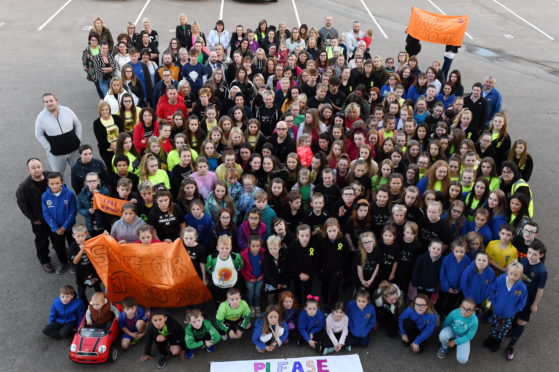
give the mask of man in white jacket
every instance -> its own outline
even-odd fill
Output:
[[[45,108],[38,114],[35,125],[35,137],[46,151],[49,163],[52,170],[64,174],[67,164],[71,166],[79,158],[78,149],[81,143],[82,131],[82,126],[76,115],[70,108],[59,105],[56,97],[51,93],[46,93],[42,95]]]

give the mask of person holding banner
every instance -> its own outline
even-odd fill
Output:
[[[109,225],[107,225],[106,216],[101,210],[94,208],[94,203],[93,198],[94,194],[99,193],[103,195],[108,195],[109,192],[106,186],[102,185],[99,175],[95,172],[88,172],[85,178],[85,186],[77,196],[77,207],[78,213],[84,217],[86,227],[90,237],[94,237],[100,234],[105,230],[109,228]]]
[[[122,217],[115,222],[111,228],[110,235],[121,244],[137,242],[137,231],[141,226],[145,224],[144,220],[137,216],[137,211],[135,203],[130,202],[123,205],[122,210]]]

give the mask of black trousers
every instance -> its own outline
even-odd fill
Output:
[[[439,298],[436,304],[436,309],[440,316],[444,316],[448,315],[451,311],[457,308],[463,300],[463,296],[462,292],[456,293],[457,294],[441,291],[439,293]]]
[[[299,276],[295,276],[293,280],[293,287],[294,293],[299,304],[304,304],[307,296],[312,293],[313,283],[313,278],[311,275],[308,280],[304,282],[300,280]]]
[[[323,346],[326,348],[330,347],[334,347],[334,344],[326,332],[326,336],[324,338],[323,342]],[[335,338],[338,340],[339,340],[342,334],[342,332],[337,332],[339,333],[334,333]],[[347,343],[347,337],[346,339],[346,345]],[[349,334],[348,335],[349,337]]]
[[[403,324],[405,332],[408,337],[410,344],[414,342],[414,341],[421,333],[417,326],[413,321],[409,319],[405,319]],[[423,342],[423,343],[419,345],[419,352],[422,352],[425,346],[426,342]]]
[[[323,305],[331,307],[338,301],[340,292],[341,285],[343,278],[343,273],[340,271],[324,271],[322,279],[322,289]]]
[[[74,323],[61,324],[56,322],[51,323],[53,324],[49,324],[42,330],[45,335],[57,340],[62,340],[60,339],[66,338],[70,339],[74,334]]]
[[[78,297],[86,304],[90,303],[86,295],[86,290],[88,286],[82,283],[83,284],[78,284],[77,287]],[[101,282],[99,279],[93,286],[95,292],[102,292]]]
[[[52,243],[50,227],[47,223],[44,222],[38,225],[31,223],[33,233],[35,236],[34,240],[36,251],[37,256],[41,264],[45,264],[50,262],[51,260],[49,256],[49,238]]]
[[[112,159],[114,155],[114,152],[105,150],[106,149],[99,149],[99,153],[106,166],[108,174],[113,173],[114,173],[113,168]]]
[[[235,321],[229,320],[224,320],[224,324],[228,327],[231,332],[231,330],[234,332],[238,331],[242,331],[241,326],[243,319],[244,318],[239,319]],[[218,332],[222,335],[227,335],[229,331],[225,332],[222,330],[218,328]]]
[[[399,330],[398,317],[388,310],[381,308],[376,308],[377,312],[377,316],[379,324],[385,329],[389,337],[394,337],[398,334]]]
[[[74,240],[71,231],[66,231],[63,235],[59,235],[55,233],[51,232],[51,240],[53,244],[54,249],[57,255],[58,259],[62,264],[66,264],[68,261],[68,257],[66,247],[66,242],[68,243],[68,247]]]

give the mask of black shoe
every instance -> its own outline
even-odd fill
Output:
[[[61,275],[65,273],[69,266],[69,265],[68,261],[67,263],[63,264],[56,269],[56,273],[57,275]]]
[[[69,270],[70,274],[75,274],[76,272],[76,265],[72,264],[70,264],[70,268]]]
[[[54,273],[55,269],[51,262],[47,262],[47,263],[42,264],[42,268],[45,272],[51,274],[49,273]]]
[[[492,344],[492,339],[493,338],[489,337],[485,339],[483,343],[483,347],[488,348],[490,348]]]
[[[165,367],[168,359],[168,356],[161,356],[157,362],[156,365],[157,368],[161,369]]]
[[[490,349],[492,352],[496,352],[499,351],[501,343],[501,341],[499,340],[494,339],[493,342],[493,343],[490,348]]]

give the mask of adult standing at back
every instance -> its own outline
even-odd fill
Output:
[[[319,35],[322,41],[322,47],[325,48],[331,45],[330,41],[334,38],[339,38],[339,34],[337,30],[333,27],[333,17],[329,15],[328,14],[325,18],[325,24],[319,31]]]
[[[176,27],[175,33],[175,37],[178,39],[179,43],[182,48],[186,48],[189,44],[189,40],[191,40],[192,34],[192,29],[190,24],[188,24],[188,19],[186,14],[179,14],[178,19],[179,23]]]
[[[475,82],[472,87],[471,94],[465,97],[464,98],[464,108],[469,108],[472,112],[473,116],[471,124],[476,129],[478,136],[485,126],[488,119],[488,107],[487,100],[482,96],[482,92],[483,88],[481,82]]]
[[[35,137],[46,151],[49,163],[52,170],[64,174],[67,164],[71,166],[75,163],[79,156],[78,151],[81,142],[82,132],[82,125],[74,112],[69,108],[58,104],[58,100],[53,93],[44,93],[43,96],[44,109],[38,114],[35,125]]]
[[[487,101],[487,110],[488,114],[487,119],[485,126],[488,127],[493,117],[496,113],[501,112],[502,101],[502,97],[499,91],[494,87],[497,79],[493,76],[489,75],[485,77],[484,82],[482,94],[483,98]]]
[[[352,31],[347,33],[346,32],[346,37],[345,44],[348,49],[348,55],[351,57],[356,49],[359,41],[363,40],[365,36],[364,32],[360,30],[361,26],[359,21],[354,21],[353,24]]]
[[[30,158],[27,162],[27,167],[29,175],[19,186],[16,192],[16,197],[18,206],[23,214],[28,218],[31,223],[32,230],[35,237],[34,241],[37,255],[44,271],[48,273],[53,273],[55,269],[52,264],[49,255],[49,246],[50,228],[44,218],[42,211],[42,203],[41,199],[42,195],[47,189],[47,179],[49,172],[43,170],[42,164],[40,160],[36,158]]]

